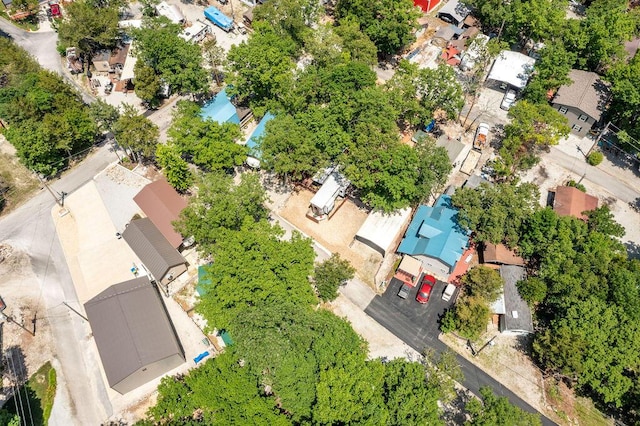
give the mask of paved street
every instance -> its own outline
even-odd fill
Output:
[[[401,283],[397,279],[393,279],[384,294],[373,299],[364,311],[370,316],[415,350],[422,353],[426,347],[432,349],[441,354],[448,347],[438,339],[439,332],[439,322],[450,302],[444,302],[441,298],[445,283],[438,281],[432,292],[430,300],[425,307],[414,300],[418,288],[413,288],[408,297],[404,300],[397,296]],[[489,386],[498,395],[507,397],[512,403],[529,412],[538,413],[535,409],[486,373],[462,357],[457,355],[457,360],[464,374],[464,380],[463,385],[478,396],[480,387]],[[542,420],[544,425],[555,425],[551,420],[541,415]]]

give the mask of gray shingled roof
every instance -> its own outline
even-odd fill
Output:
[[[184,258],[167,240],[149,218],[144,218],[131,221],[122,234],[122,236],[146,268],[153,276],[157,280],[161,280],[170,268],[187,262]]]
[[[109,385],[112,387],[143,367],[178,353],[184,360],[184,353],[165,310],[163,303],[157,291],[146,276],[113,285],[85,303],[84,307],[87,314]]]
[[[599,75],[593,72],[578,70],[571,70],[568,77],[574,82],[560,87],[552,103],[576,108],[598,121],[605,110],[609,95],[609,88],[607,84],[601,80]]]
[[[504,300],[505,306],[504,323],[504,327],[501,331],[533,332],[532,315],[529,307],[519,294],[516,283],[526,277],[526,272],[524,267],[513,265],[502,265],[500,268],[500,274],[504,281]]]

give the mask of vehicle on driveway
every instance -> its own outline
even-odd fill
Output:
[[[456,292],[457,288],[456,286],[452,284],[448,284],[445,289],[442,296],[442,299],[447,302],[450,301]]]
[[[477,128],[476,133],[473,144],[473,149],[481,150],[486,147],[490,128],[489,124],[485,123],[480,123]]]
[[[398,296],[403,299],[406,299],[408,296],[411,289],[411,286],[410,286],[406,284],[402,284],[398,293]]]
[[[419,303],[426,304],[429,300],[433,287],[436,283],[435,279],[432,275],[425,274],[422,280],[420,287],[416,296],[416,299]]]
[[[507,90],[501,104],[501,109],[505,110],[509,110],[515,102],[516,97],[516,93],[514,89],[511,89]]]

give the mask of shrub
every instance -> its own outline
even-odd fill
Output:
[[[597,166],[598,165],[603,161],[604,157],[602,153],[598,151],[594,151],[587,156],[587,163],[593,166]]]
[[[573,187],[581,191],[586,193],[586,187],[580,183],[577,182],[573,180],[569,180],[566,185],[566,186]]]

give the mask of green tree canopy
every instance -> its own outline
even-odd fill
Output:
[[[208,173],[199,184],[196,195],[190,199],[188,206],[184,209],[176,226],[182,235],[194,236],[199,252],[205,257],[213,254],[215,244],[225,230],[239,231],[247,218],[257,221],[267,218],[267,212],[263,204],[267,198],[256,174],[243,174],[238,185],[234,185],[232,177],[219,173]]]
[[[377,47],[379,54],[386,55],[397,53],[415,40],[414,32],[417,24],[417,20],[420,15],[411,0],[377,0],[373,1],[357,0],[338,0],[336,7],[336,11],[339,18],[351,18],[358,22],[363,33],[367,35]]]
[[[154,155],[159,136],[159,130],[157,126],[146,117],[139,114],[137,110],[129,104],[124,104],[123,110],[121,115],[113,128],[118,144],[130,150],[136,159],[140,155],[149,159]]]
[[[194,177],[187,163],[182,157],[179,148],[172,144],[158,144],[156,150],[155,156],[158,164],[163,170],[165,176],[169,184],[179,191],[184,192],[188,190],[194,183]]]
[[[515,247],[518,243],[520,238],[520,230],[523,223],[537,208],[539,195],[537,187],[530,183],[517,184],[513,183],[506,183],[493,185],[484,184],[475,189],[465,188],[458,188],[452,196],[452,204],[459,209],[458,220],[461,226],[475,233],[475,241],[488,242],[495,244],[504,243],[511,247]]]
[[[466,410],[470,414],[471,419],[465,423],[469,426],[539,426],[542,424],[539,415],[523,411],[522,409],[511,404],[506,397],[497,397],[489,387],[482,387],[480,391],[482,402],[476,399],[472,398],[466,406]]]
[[[228,170],[243,163],[246,158],[247,152],[246,147],[235,143],[242,136],[239,127],[236,123],[226,123],[220,124],[210,119],[203,119],[200,115],[200,108],[198,104],[188,101],[179,101],[174,112],[172,124],[168,131],[168,135],[183,155],[187,157],[189,161],[207,171],[213,171]]]
[[[79,0],[65,6],[65,16],[58,24],[59,43],[64,47],[76,47],[78,52],[91,55],[102,49],[110,49],[115,47],[120,33],[118,25],[119,17],[119,10],[117,5],[107,5],[98,8],[92,0]]]
[[[465,289],[469,295],[483,298],[489,302],[494,302],[503,290],[504,282],[498,271],[482,265],[479,265],[469,270],[461,279],[462,283],[466,286]]]
[[[340,285],[353,278],[355,273],[355,269],[351,265],[349,261],[341,258],[339,254],[335,253],[326,260],[315,267],[314,276],[314,281],[318,295],[322,301],[333,301],[338,295],[338,289]]]
[[[134,31],[135,46],[137,61],[152,68],[163,83],[168,84],[171,90],[175,92],[194,94],[205,94],[208,90],[209,81],[208,74],[202,66],[202,54],[201,49],[198,45],[185,40],[178,36],[182,28],[178,25],[168,23],[163,20],[155,20],[151,19],[145,21],[143,27]],[[146,90],[150,95],[153,81],[147,72],[144,76]]]

